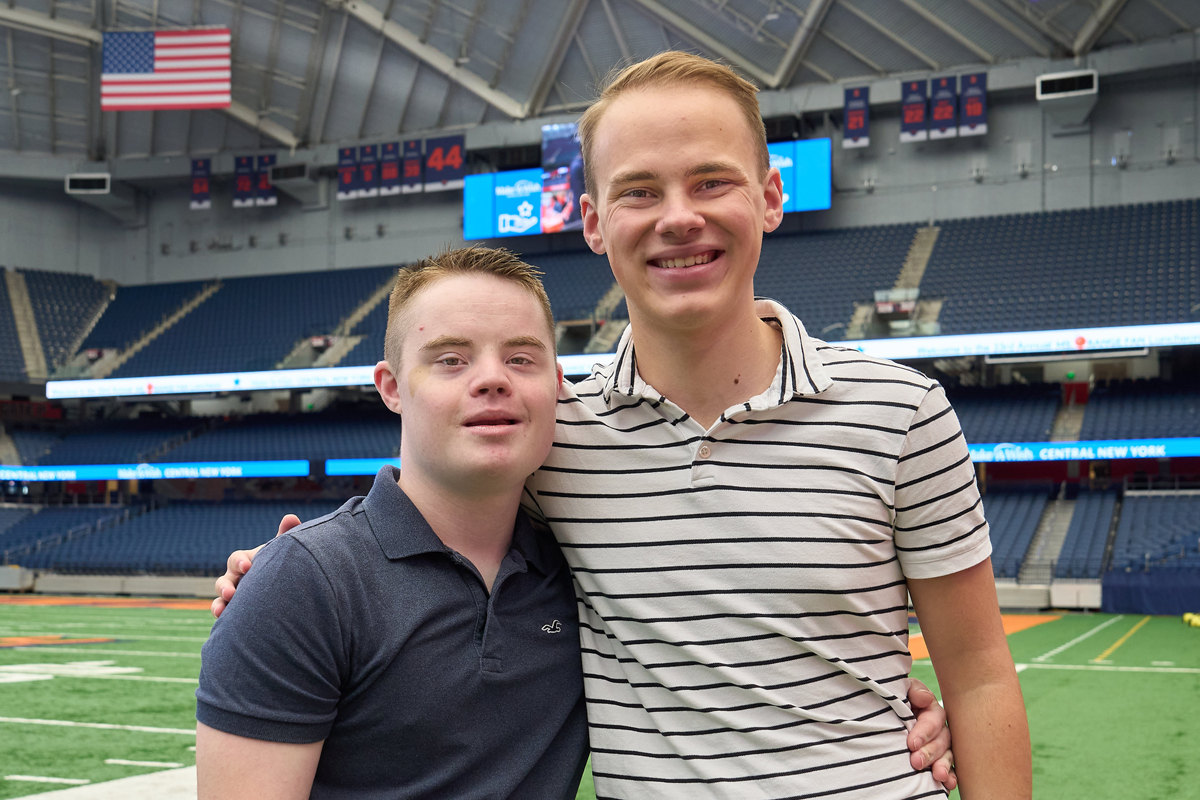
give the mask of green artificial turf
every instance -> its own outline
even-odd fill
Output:
[[[1109,664],[1093,663],[1144,618],[1140,615],[1071,614],[1008,636],[1015,662],[1026,665],[1020,674],[1033,741],[1035,797],[1062,800],[1113,798],[1164,800],[1200,797],[1200,763],[1191,757],[1200,713],[1200,630],[1185,626],[1176,618],[1151,618],[1105,659]],[[63,677],[30,682],[0,683],[0,717],[143,726],[154,728],[194,729],[195,690],[200,648],[213,622],[206,611],[68,606],[0,606],[0,645],[6,637],[55,634],[75,638],[112,638],[114,642],[0,649],[0,666],[97,661],[141,669],[137,676],[171,678],[182,682],[165,682]],[[86,779],[96,782],[150,772],[157,768],[106,765],[106,758],[194,764],[192,735],[0,722],[0,777],[13,774]],[[0,800],[65,788],[61,785],[0,780]],[[913,673],[937,690],[936,676],[928,661],[917,661]],[[589,767],[577,798],[595,800]],[[1087,637],[1051,656],[1047,654],[1090,632]]]

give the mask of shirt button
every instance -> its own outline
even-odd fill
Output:
[[[706,444],[700,447],[698,451],[698,455],[700,459],[705,459],[709,458],[711,454],[711,448]]]

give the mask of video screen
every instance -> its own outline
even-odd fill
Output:
[[[583,161],[575,123],[542,125],[542,171],[541,226],[544,233],[583,230],[579,200],[584,191]]]

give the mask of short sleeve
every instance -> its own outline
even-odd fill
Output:
[[[345,610],[339,608],[335,591],[313,555],[292,536],[284,536],[272,541],[259,554],[204,646],[197,699],[197,719],[204,724],[225,732],[249,738],[286,743],[313,743],[327,738],[337,711],[346,659],[341,623],[346,620]]]
[[[941,387],[935,383],[926,394],[913,418],[897,466],[894,536],[895,546],[905,577],[917,579],[939,577],[964,570],[981,562],[991,554],[988,527],[967,446],[958,421]]]

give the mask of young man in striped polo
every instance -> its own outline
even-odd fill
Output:
[[[814,340],[784,307],[753,298],[753,279],[764,235],[782,221],[782,191],[778,172],[770,168],[754,87],[723,67],[687,54],[666,53],[625,69],[580,121],[588,190],[582,201],[586,241],[607,256],[628,300],[631,322],[612,362],[560,397],[558,434],[548,460],[528,482],[529,507],[550,524],[575,575],[595,780],[599,796],[638,798],[915,798],[945,794],[924,763],[909,704],[906,591],[912,594],[954,727],[958,769],[966,797],[1027,798],[1031,792],[1029,741],[1020,692],[997,610],[987,532],[965,443],[940,386],[913,370]],[[235,553],[221,591],[227,599],[245,557]]]

